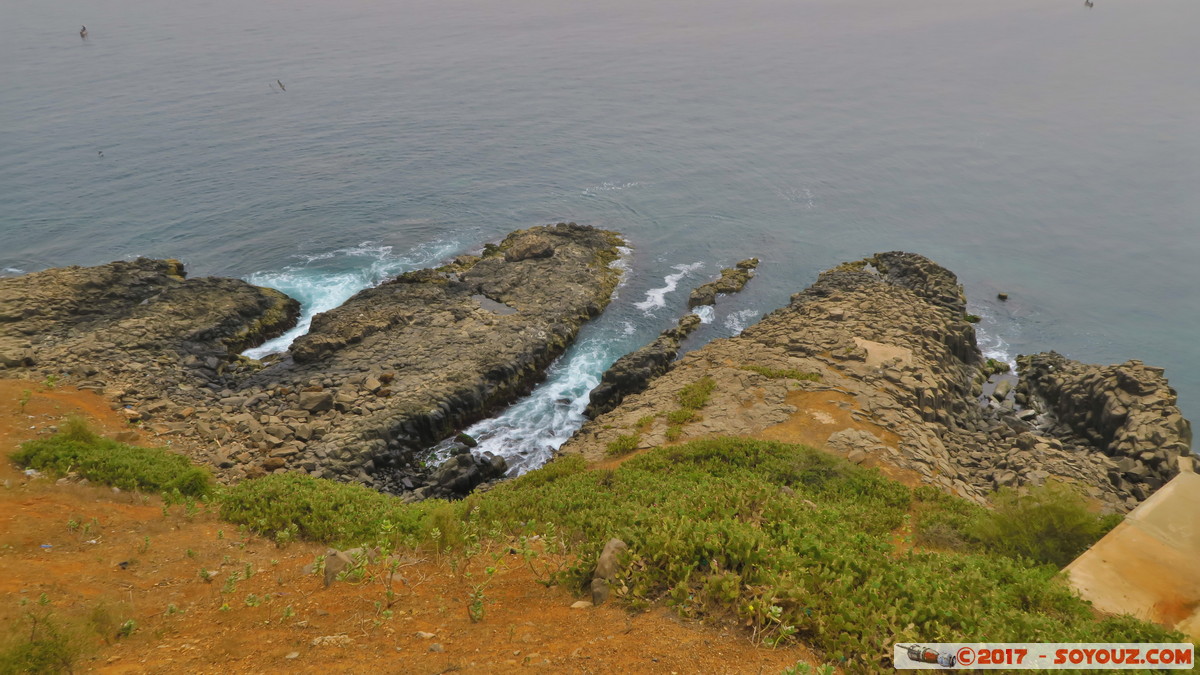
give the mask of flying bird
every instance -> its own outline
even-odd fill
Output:
[[[279,86],[281,90],[286,91],[286,89],[280,80],[277,79],[277,83]]]

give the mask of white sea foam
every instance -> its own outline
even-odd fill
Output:
[[[478,454],[487,452],[504,457],[508,463],[510,476],[516,476],[539,467],[552,458],[555,452],[582,425],[591,390],[597,385],[606,365],[605,357],[611,350],[611,338],[596,336],[581,340],[564,356],[554,362],[548,370],[546,380],[528,396],[508,408],[498,416],[477,423],[465,431],[480,443],[472,452]],[[436,461],[444,461],[448,456],[454,440],[449,439],[434,448]]]
[[[365,242],[355,246],[317,254],[296,256],[303,262],[275,271],[256,272],[245,279],[250,283],[281,291],[301,302],[301,315],[296,326],[288,332],[257,347],[245,351],[242,355],[252,358],[262,358],[266,355],[285,351],[295,339],[307,333],[315,315],[338,307],[359,291],[377,285],[383,281],[402,272],[430,265],[453,253],[460,245],[453,241],[439,240],[419,245],[401,255],[394,255],[392,247]]]
[[[732,313],[725,318],[724,325],[733,335],[738,335],[756,320],[762,313],[756,309],[744,309]]]
[[[715,308],[711,305],[702,305],[693,309],[692,313],[698,316],[702,324],[709,324],[713,322],[715,317]]]
[[[610,268],[618,270],[620,275],[617,285],[614,289],[610,302],[618,299],[621,290],[627,283],[630,276],[629,272],[630,268],[629,260],[633,252],[630,247],[617,247],[618,254],[618,258],[609,264]]]
[[[619,191],[639,186],[643,183],[635,181],[636,182],[617,183],[609,182],[605,182],[597,186],[589,187],[582,191],[582,195],[594,195],[601,192]]]
[[[664,277],[664,286],[647,291],[645,300],[634,304],[636,308],[641,310],[648,316],[652,314],[655,309],[665,307],[666,303],[665,299],[666,295],[676,290],[679,281],[693,272],[703,267],[704,263],[699,261],[694,263],[676,265],[671,268],[677,271]]]
[[[7,275],[24,275],[25,271],[21,269],[13,267],[7,267],[3,269],[3,273]]]
[[[1017,367],[1015,356],[1012,352],[1010,343],[1006,337],[1014,337],[1020,334],[1020,326],[1013,322],[1000,323],[994,314],[986,308],[974,308],[970,310],[982,318],[976,326],[976,341],[981,353],[984,357],[1007,363],[1015,372]]]

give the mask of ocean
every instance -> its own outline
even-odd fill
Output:
[[[533,396],[471,430],[524,469],[541,462],[579,425],[588,390],[612,360],[649,341],[685,311],[687,291],[742,258],[760,257],[760,273],[740,295],[721,299],[686,348],[740,331],[840,262],[895,248],[922,253],[957,273],[967,289],[985,352],[999,358],[1052,349],[1086,362],[1117,363],[1133,357],[1164,367],[1190,418],[1200,414],[1200,188],[1200,4],[1192,0],[1094,1],[1005,0],[774,0],[434,1],[197,0],[189,3],[5,0],[0,10],[0,265],[5,274],[142,256],[182,258],[193,276],[228,275],[284,290],[303,302],[307,318],[392,275],[478,249],[514,229],[569,220],[619,231],[631,242],[617,299],[580,337]],[[255,353],[285,348],[286,338]]]

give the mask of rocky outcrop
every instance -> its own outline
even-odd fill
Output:
[[[178,262],[142,260],[90,268],[64,268],[0,281],[0,352],[19,376],[54,376],[102,391],[147,429],[211,465],[229,480],[274,471],[302,471],[404,493],[427,484],[431,495],[456,494],[504,472],[503,460],[486,457],[451,458],[454,466],[435,473],[416,464],[414,454],[529,390],[572,340],[583,322],[602,311],[619,280],[619,271],[611,266],[621,241],[615,234],[569,223],[517,231],[479,256],[461,256],[445,267],[413,272],[358,294],[341,307],[313,319],[312,330],[281,357],[258,363],[236,354],[294,325],[298,303],[277,292],[233,279],[186,279]]]
[[[446,267],[409,273],[374,288],[364,290],[337,309],[314,318],[311,331],[292,346],[290,356],[249,377],[242,386],[267,394],[243,406],[253,417],[284,420],[299,409],[309,425],[321,425],[325,431],[296,444],[293,433],[281,437],[251,422],[270,438],[251,436],[249,441],[294,449],[282,466],[330,477],[350,477],[379,488],[401,492],[428,479],[412,474],[413,455],[516,399],[540,380],[549,364],[565,350],[583,323],[605,308],[619,279],[619,270],[610,266],[622,241],[612,232],[564,223],[514,232],[499,245],[487,248],[482,257],[465,257]]]
[[[733,268],[723,269],[718,279],[700,286],[693,290],[689,297],[688,307],[692,308],[704,305],[713,305],[718,294],[731,294],[741,291],[752,276],[759,263],[757,257],[738,262]]]
[[[626,396],[644,390],[650,381],[666,372],[672,361],[676,358],[682,342],[700,323],[700,318],[692,313],[680,318],[676,326],[664,331],[651,343],[619,358],[602,376],[601,381],[589,394],[589,403],[584,413],[586,417],[593,418],[616,407]]]
[[[997,369],[981,357],[966,310],[965,297],[954,274],[921,256],[893,251],[825,271],[813,285],[737,337],[714,341],[676,361],[641,393],[628,396],[618,407],[595,418],[561,449],[599,460],[617,437],[634,435],[642,448],[711,435],[733,434],[822,446],[862,464],[877,466],[898,477],[931,484],[983,504],[998,487],[1040,484],[1052,477],[1076,483],[1113,510],[1126,511],[1143,497],[1130,483],[1111,479],[1123,469],[1090,439],[1037,425],[1038,411],[1015,405],[1012,397],[1002,396],[1003,405],[980,405],[985,382]],[[679,393],[705,377],[713,383],[708,405],[674,425],[667,415],[679,407]],[[1131,432],[1147,441],[1155,438],[1148,425]]]
[[[45,376],[65,377],[100,390],[119,380],[162,393],[180,387],[194,388],[217,386],[224,372],[238,362],[236,354],[294,326],[300,305],[278,291],[256,287],[237,279],[211,278],[187,279],[179,261],[143,259],[120,261],[96,267],[67,267],[0,280],[0,363],[11,369],[35,368]]]
[[[1021,378],[1017,388],[1019,400],[1029,408],[1045,414],[1040,425],[1060,438],[1075,438],[1078,443],[1095,447],[1117,463],[1109,473],[1110,480],[1143,500],[1179,472],[1179,458],[1189,454],[1192,437],[1191,425],[1178,410],[1176,392],[1169,386],[1161,368],[1149,367],[1135,360],[1112,366],[1098,366],[1079,363],[1054,352],[1018,357]]]
[[[676,357],[684,339],[700,325],[700,317],[694,314],[688,314],[678,320],[677,325],[664,331],[651,343],[619,358],[602,376],[601,383],[589,393],[589,404],[585,411],[585,416],[593,418],[616,407],[627,396],[644,390],[651,380],[665,373]],[[714,304],[718,293],[729,294],[741,291],[752,276],[759,263],[757,257],[738,262],[735,267],[722,270],[719,279],[705,284],[693,290],[689,299],[689,308]]]

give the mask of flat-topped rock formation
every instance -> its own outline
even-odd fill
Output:
[[[7,370],[30,378],[69,381],[104,392],[135,421],[215,467],[228,479],[288,470],[362,482],[398,493],[421,485],[430,472],[413,464],[413,454],[526,393],[574,338],[582,324],[605,308],[620,277],[612,265],[623,242],[613,233],[570,223],[517,231],[479,256],[461,256],[445,267],[412,272],[357,294],[341,307],[314,318],[310,333],[297,340],[289,352],[261,363],[237,355],[294,326],[300,305],[281,293],[234,279],[186,279],[180,262],[142,259],[88,268],[61,268],[0,281],[0,355]],[[457,470],[434,473],[445,489],[426,493],[452,495],[505,472],[503,459],[483,457],[453,460]]]
[[[278,291],[256,287],[238,279],[216,278],[187,279],[181,262],[140,258],[93,267],[66,267],[0,280],[0,366],[15,370],[35,368],[47,376],[68,377],[78,384],[102,390],[119,381],[148,392],[167,392],[179,388],[217,387],[227,369],[237,362],[236,354],[294,327],[300,304]]]
[[[0,280],[0,370],[49,384],[65,380],[103,393],[131,419],[233,480],[266,472],[300,471],[422,497],[459,495],[505,472],[503,459],[463,451],[435,470],[416,466],[415,454],[529,391],[586,321],[604,309],[620,277],[612,264],[622,242],[614,233],[562,223],[519,231],[477,256],[461,256],[442,268],[415,271],[358,294],[340,308],[314,318],[312,330],[284,354],[259,363],[237,354],[293,327],[299,308],[294,299],[235,279],[187,279],[178,261],[141,259],[89,268],[70,267]],[[603,460],[609,447],[648,447],[697,437],[731,434],[812,444],[883,469],[904,480],[931,483],[983,504],[994,489],[1060,479],[1077,483],[1112,510],[1127,511],[1175,476],[1191,445],[1191,431],[1161,370],[1133,361],[1117,366],[1088,366],[1051,353],[1021,358],[1021,380],[988,381],[998,368],[980,355],[962,290],[953,274],[919,255],[891,252],[835,267],[781,308],[733,339],[717,340],[674,362],[680,342],[696,325],[691,314],[649,346],[617,361],[593,399],[595,416],[561,450]],[[737,289],[750,277],[751,260],[703,288]]]
[[[1145,451],[1145,444],[1159,442],[1164,459],[1145,460],[1156,468],[1169,466],[1169,456],[1188,452],[1188,441],[1175,417],[1174,398],[1149,399],[1164,424],[1130,426],[1118,442],[1097,447],[1098,440],[1046,424],[1038,409],[1017,409],[1010,398],[1003,406],[981,406],[982,386],[995,369],[979,353],[961,287],[953,273],[918,255],[892,251],[825,271],[814,285],[737,337],[715,341],[683,357],[646,389],[588,423],[562,449],[602,462],[609,446],[626,446],[631,435],[642,448],[693,438],[729,434],[806,443],[826,447],[863,464],[876,465],[902,479],[933,484],[980,503],[997,487],[1039,484],[1052,477],[1075,482],[1113,509],[1123,511],[1136,505],[1152,482],[1138,489],[1124,475],[1123,455],[1110,457],[1108,452]],[[668,415],[681,408],[679,396],[687,387],[703,381],[709,385],[708,403],[688,419],[686,414]]]

